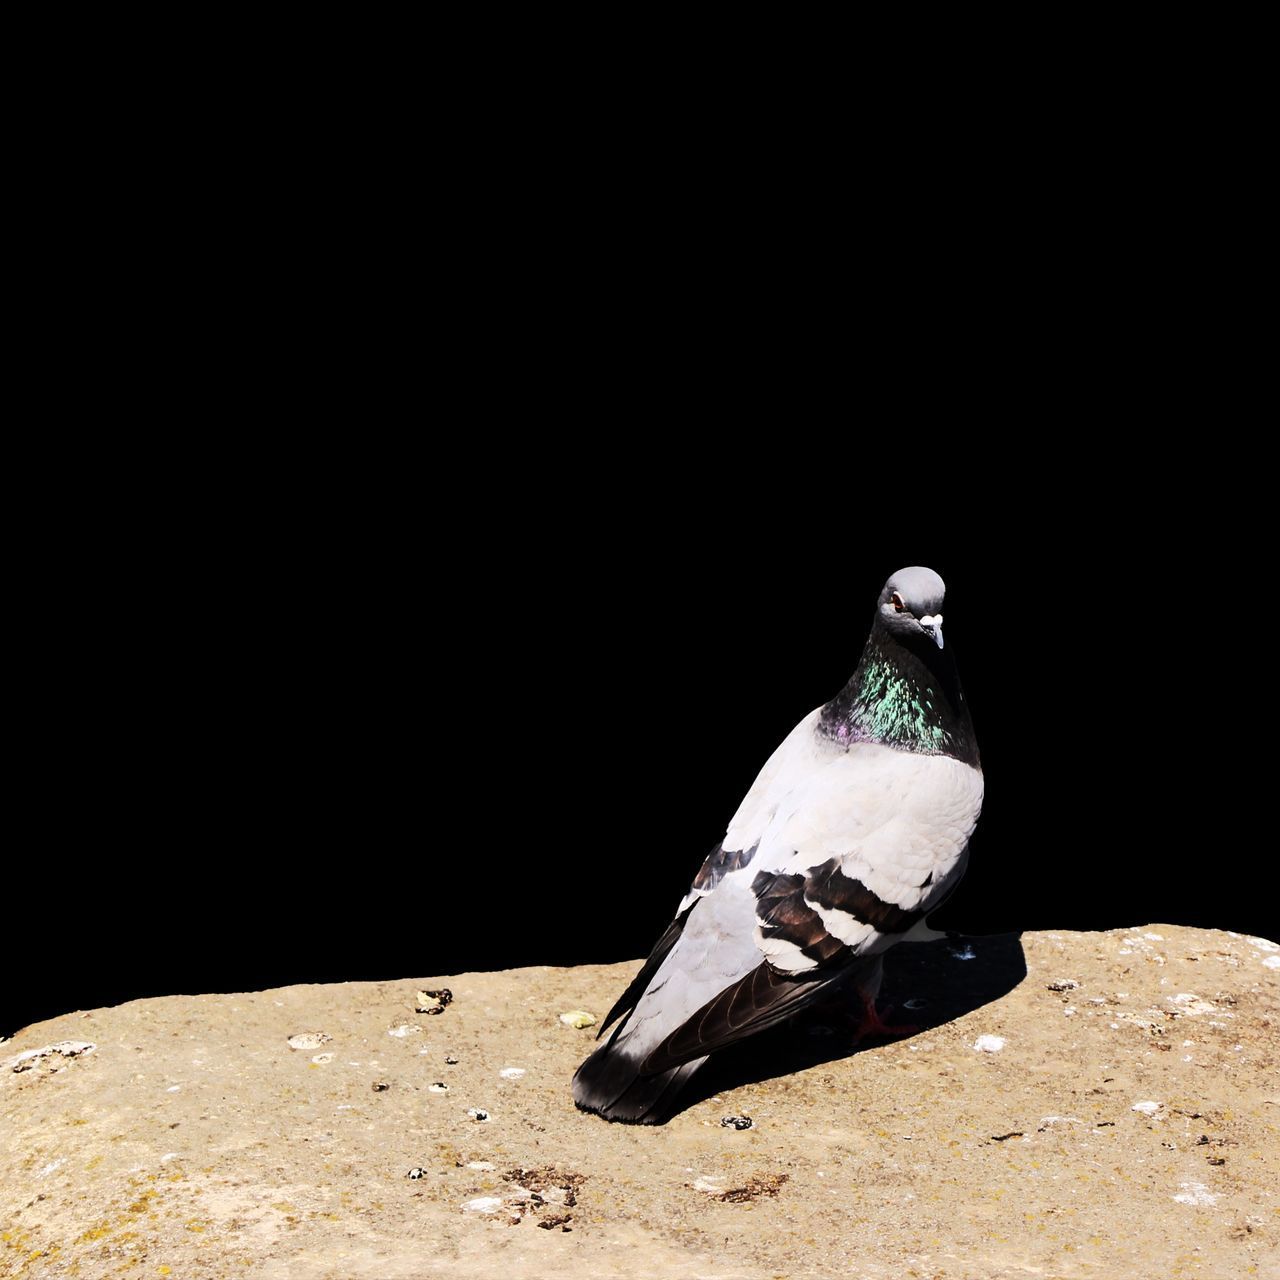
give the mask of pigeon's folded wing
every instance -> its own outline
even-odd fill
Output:
[[[949,757],[899,752],[868,744],[855,747],[825,767],[787,804],[790,811],[762,843],[760,863],[751,885],[757,900],[757,939],[762,953],[774,967],[788,973],[805,973],[840,958],[844,949],[853,957],[884,951],[940,905],[962,877],[968,841],[982,805],[982,773]]]
[[[982,782],[978,771],[944,757],[905,754],[867,745],[835,758],[780,804],[760,842],[758,862],[748,888],[754,899],[754,940],[761,962],[704,1002],[646,1054],[641,1070],[654,1073],[702,1057],[792,1016],[837,981],[869,985],[881,954],[942,902],[963,874],[965,849],[981,804]],[[683,957],[674,940],[665,956],[667,972],[678,971]],[[724,892],[743,892],[745,877],[726,884]]]
[[[759,848],[760,838],[775,818],[779,805],[826,755],[816,741],[814,731],[822,708],[817,708],[803,718],[771,754],[730,821],[723,840],[707,856],[677,910],[676,915],[653,948],[644,965],[613,1006],[597,1034],[597,1040],[617,1018],[635,1006],[682,935],[691,912],[699,901],[714,892],[725,878],[748,867]]]

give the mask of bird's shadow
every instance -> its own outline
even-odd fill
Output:
[[[888,1021],[914,1025],[914,1034],[924,1033],[1004,996],[1027,975],[1020,933],[983,936],[956,936],[932,942],[897,946],[885,955],[883,983],[877,1005],[882,1015],[889,1009]],[[781,1025],[717,1054],[693,1077],[666,1119],[709,1097],[742,1085],[783,1076],[885,1044],[885,1039],[870,1036],[858,1042],[854,1031],[861,1011],[856,994],[849,992],[845,1010],[832,1002],[807,1009]]]

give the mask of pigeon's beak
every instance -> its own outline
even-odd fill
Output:
[[[943,618],[940,614],[935,616],[927,615],[919,619],[921,626],[941,650],[944,646],[942,627]]]

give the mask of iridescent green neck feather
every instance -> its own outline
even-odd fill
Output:
[[[938,650],[930,639],[909,648],[876,625],[868,641],[857,670],[841,693],[824,707],[819,727],[826,736],[840,743],[873,742],[912,752],[948,755],[977,766],[978,754],[970,717],[961,692],[951,650]]]

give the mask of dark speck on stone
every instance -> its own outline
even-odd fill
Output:
[[[750,1117],[746,1116],[736,1116],[732,1115],[724,1117],[721,1121],[721,1127],[728,1128],[732,1128],[740,1131],[752,1128],[754,1123]]]

